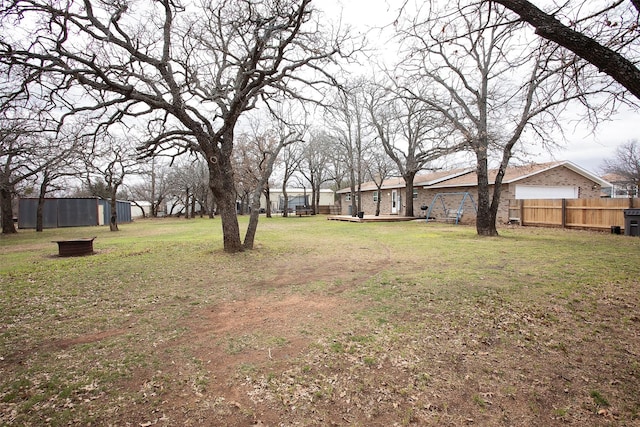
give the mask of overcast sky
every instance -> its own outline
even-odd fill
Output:
[[[624,108],[609,121],[601,123],[593,133],[588,126],[568,120],[563,124],[566,141],[559,135],[557,143],[562,146],[552,152],[539,150],[531,155],[529,160],[539,162],[558,160],[568,160],[596,174],[600,174],[603,159],[615,157],[616,146],[634,139],[640,139],[640,111]],[[370,28],[384,26],[392,22],[396,17],[395,9],[399,3],[386,0],[322,0],[315,5],[324,10],[329,15],[338,16],[342,13],[343,22],[353,26],[357,30],[363,32]],[[391,2],[395,6],[388,6]]]

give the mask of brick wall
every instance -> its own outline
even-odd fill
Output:
[[[592,181],[563,166],[550,170],[519,181],[518,185],[579,186],[579,198],[598,198],[600,194],[600,187],[594,188]],[[433,189],[426,189],[417,185],[418,197],[412,200],[415,216],[424,217],[427,211],[419,208],[424,205],[428,206],[432,203],[434,196],[439,192],[469,192],[477,204],[477,191],[475,187],[456,187]],[[506,184],[502,186],[501,201],[498,212],[498,222],[507,222],[509,217],[509,201],[515,198],[515,184]],[[366,215],[374,215],[376,206],[373,197],[373,191],[362,192],[362,209]],[[380,193],[381,200],[380,215],[391,215],[391,189],[383,189]],[[445,209],[453,210],[458,209],[462,196],[444,196]],[[464,207],[463,223],[470,223],[475,221],[475,212],[470,202],[467,200]],[[403,216],[405,210],[405,193],[404,188],[397,189],[401,202],[398,213]],[[349,214],[349,206],[352,202],[346,202],[346,194],[340,194],[343,215]],[[439,200],[432,211],[432,216],[444,216],[444,211]]]
[[[373,191],[362,191],[362,202],[361,207],[366,215],[375,215],[377,201],[374,202]],[[380,215],[390,215],[391,211],[391,189],[384,189],[380,191],[381,202],[380,200]],[[341,215],[349,215],[349,207],[353,202],[354,206],[354,210],[357,205],[355,201],[351,202],[346,200],[347,196],[346,194],[340,194],[342,210]],[[404,188],[400,189],[397,189],[399,197],[404,198]],[[404,210],[404,205],[398,213],[403,214]]]

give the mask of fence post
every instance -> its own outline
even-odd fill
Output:
[[[562,201],[562,211],[561,216],[562,228],[566,228],[566,207],[567,203],[566,199],[563,198]]]
[[[525,225],[524,216],[525,211],[524,210],[524,206],[525,202],[524,199],[520,199],[519,204],[520,212],[519,210],[520,221],[520,225],[523,226]]]

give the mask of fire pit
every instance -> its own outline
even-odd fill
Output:
[[[63,257],[78,256],[89,255],[94,253],[93,246],[93,242],[96,237],[86,238],[63,240],[53,241],[58,244],[59,256]]]

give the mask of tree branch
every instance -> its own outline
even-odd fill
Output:
[[[546,13],[526,0],[491,0],[500,4],[519,15],[522,20],[535,27],[537,34],[562,46],[594,65],[602,72],[607,74],[623,86],[638,99],[640,99],[640,71],[635,64],[617,52],[602,45],[593,39],[566,26],[553,16]],[[640,12],[640,0],[634,0],[633,4]]]

